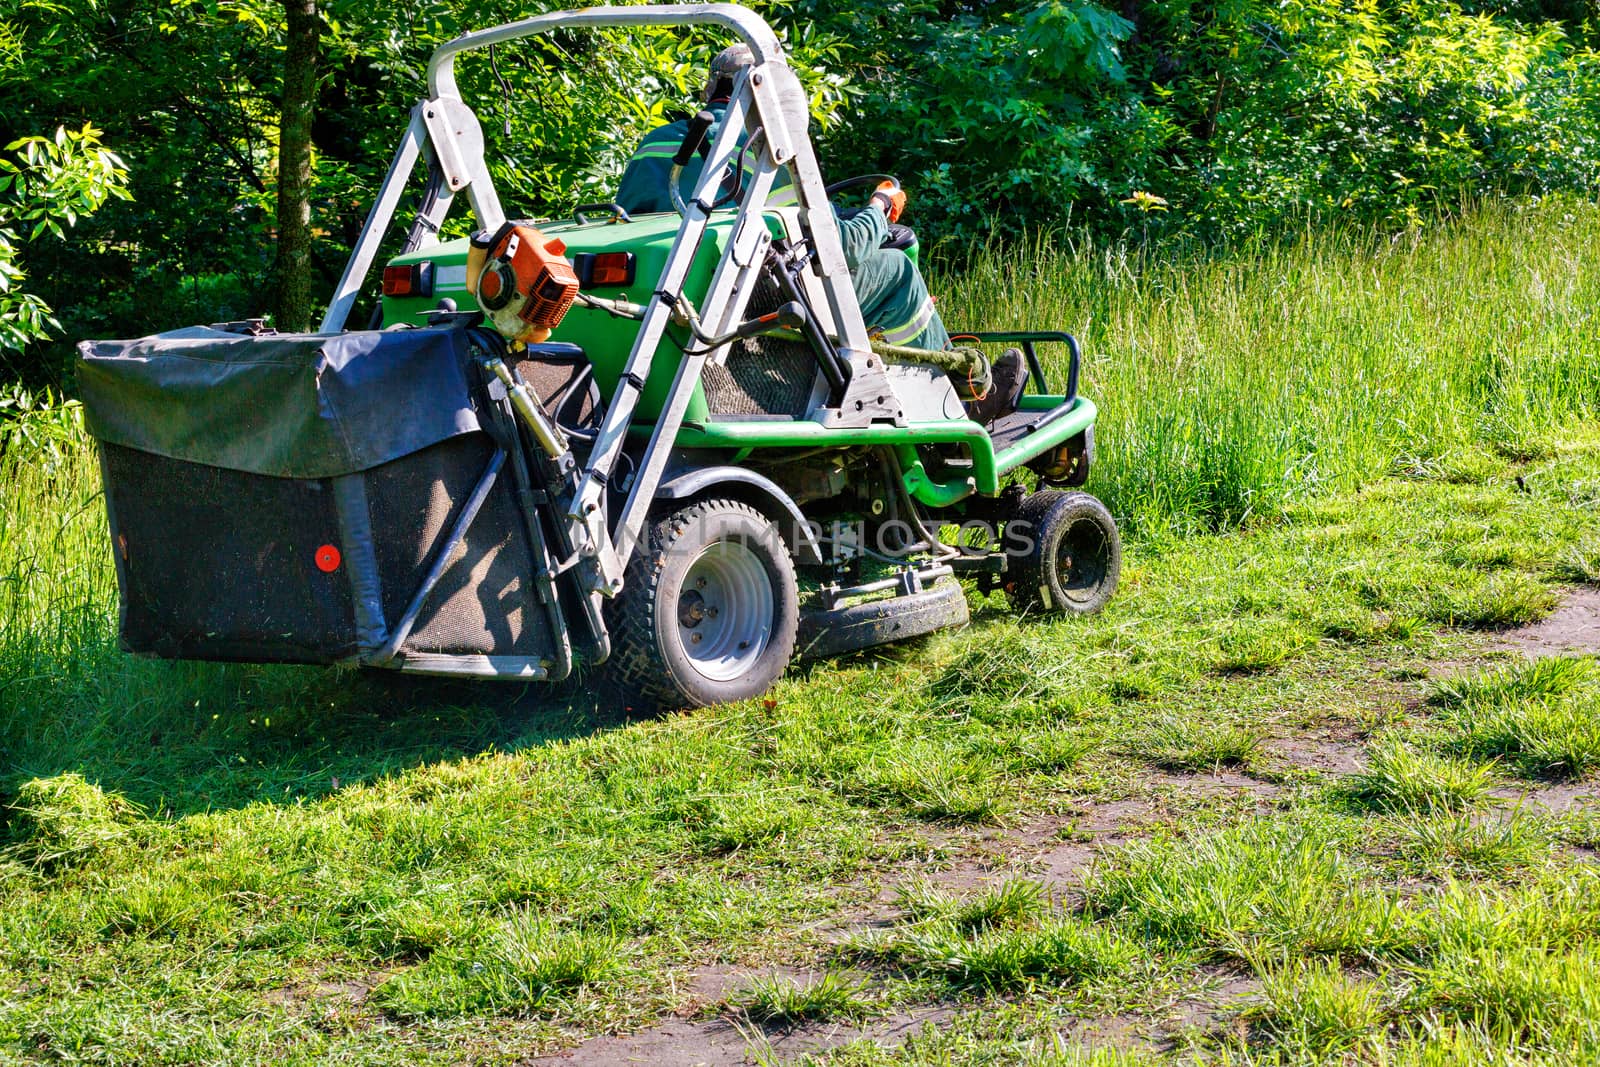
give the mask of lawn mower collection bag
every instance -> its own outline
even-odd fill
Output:
[[[248,328],[195,327],[130,341],[90,341],[79,345],[78,375],[88,429],[99,442],[119,591],[121,640],[127,651],[169,658],[306,663],[358,662],[432,672],[548,677],[567,662],[559,613],[534,590],[535,554],[545,552],[540,517],[519,504],[506,456],[522,442],[486,392],[471,331],[451,326],[324,335],[280,334]]]

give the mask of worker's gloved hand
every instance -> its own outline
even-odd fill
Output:
[[[897,223],[906,205],[906,194],[895,181],[883,181],[873,192],[870,202],[882,210],[890,223]]]

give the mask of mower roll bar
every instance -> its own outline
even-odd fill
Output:
[[[459,53],[542,33],[555,28],[709,24],[722,25],[735,31],[752,50],[757,65],[782,56],[782,48],[771,28],[758,16],[746,8],[730,3],[656,4],[641,6],[603,6],[585,10],[553,12],[462,35],[440,46],[430,59],[427,71],[430,96],[460,96],[454,76],[454,59]]]
[[[455,57],[462,53],[562,28],[685,25],[722,25],[734,31],[751,49],[758,64],[782,57],[782,48],[772,29],[754,12],[733,3],[682,3],[641,6],[609,6],[552,12],[458,36],[435,49],[427,68],[429,100],[417,105],[320,326],[320,332],[333,333],[344,328],[359,291],[375,259],[387,225],[397,211],[407,180],[429,142],[444,172],[438,197],[431,207],[431,229],[436,229],[455,193],[465,186],[481,228],[494,229],[506,220],[498,196],[481,163],[483,146],[481,128],[461,98],[454,70]],[[773,153],[779,162],[787,162],[794,154],[784,133],[773,129]]]
[[[705,156],[707,160],[645,311],[639,329],[575,490],[563,503],[572,540],[581,552],[580,581],[587,592],[609,597],[622,589],[622,570],[638,539],[703,366],[714,350],[701,349],[683,353],[620,512],[612,519],[607,502],[609,479],[628,440],[633,415],[717,201],[718,177],[740,151],[738,141],[750,119],[763,127],[764,141],[754,177],[744,189],[730,235],[698,315],[714,339],[734,335],[772,238],[760,218],[777,171],[787,166],[797,195],[799,226],[810,245],[812,269],[841,340],[836,349],[847,369],[845,394],[816,417],[831,426],[867,425],[876,420],[903,421],[903,413],[881,363],[873,356],[840,238],[809,135],[805,94],[774,32],[757,13],[733,3],[678,3],[557,11],[463,35],[437,48],[427,67],[430,96],[417,105],[324,318],[321,332],[340,332],[397,209],[410,174],[421,158],[437,164],[407,252],[436,234],[457,193],[466,192],[479,227],[494,230],[506,219],[484,156],[485,140],[478,118],[459,95],[453,62],[460,53],[557,29],[705,25],[731,29],[751,50],[755,63],[735,79],[726,118]]]
[[[1076,399],[1082,358],[1080,344],[1075,336],[1064,331],[990,331],[982,332],[960,331],[952,333],[952,339],[970,339],[984,343],[1021,344],[1036,393],[1049,393],[1049,386],[1035,346],[1040,343],[1059,343],[1068,347],[1069,361],[1064,399],[1069,402]]]

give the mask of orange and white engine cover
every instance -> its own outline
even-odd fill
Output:
[[[512,341],[535,343],[546,340],[574,302],[580,281],[565,256],[565,243],[547,236],[527,222],[507,222],[491,235],[486,230],[473,235],[467,265],[467,286],[497,331]]]

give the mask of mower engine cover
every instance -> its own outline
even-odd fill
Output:
[[[572,306],[579,287],[578,275],[564,256],[566,247],[561,240],[549,237],[526,222],[508,222],[492,233],[481,231],[472,237],[467,267],[467,284],[498,333],[515,342],[538,343],[546,340]]]

